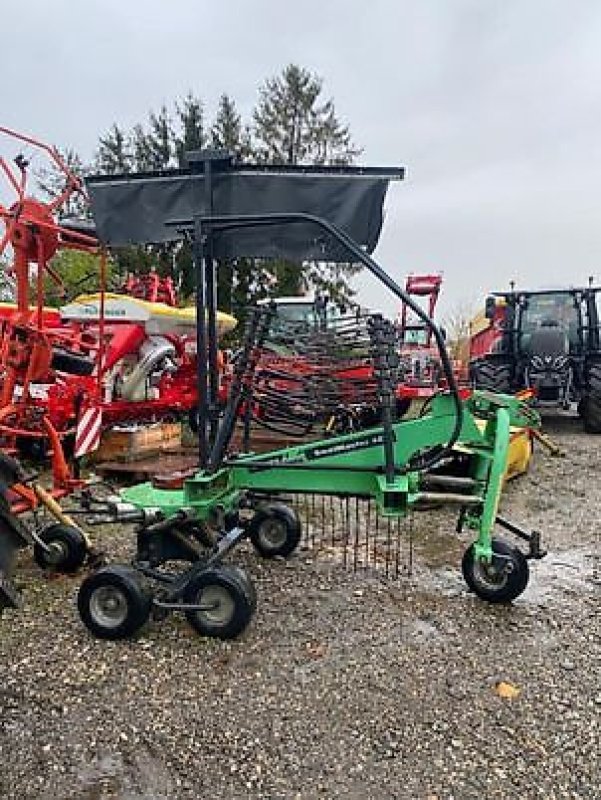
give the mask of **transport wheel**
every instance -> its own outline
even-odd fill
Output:
[[[84,563],[88,554],[87,543],[81,531],[74,527],[60,523],[54,523],[40,531],[39,537],[51,550],[45,550],[39,543],[35,543],[33,555],[36,562],[42,569],[49,569],[57,572],[68,573],[76,572]]]
[[[152,595],[144,586],[138,573],[131,567],[124,565],[109,565],[88,576],[83,582],[78,593],[77,604],[81,620],[96,638],[116,640],[132,636],[146,623],[150,614],[152,603]]]
[[[282,503],[273,503],[259,507],[249,524],[248,533],[256,550],[265,558],[288,557],[298,546],[301,539],[301,524],[298,516],[293,509]]]
[[[257,596],[254,584],[248,573],[241,567],[234,565],[228,565],[228,569],[232,571],[237,576],[242,588],[246,593],[251,602],[253,613],[257,606]]]
[[[462,562],[462,572],[468,586],[476,595],[487,602],[496,603],[509,603],[523,593],[529,580],[529,567],[525,556],[520,550],[501,539],[492,538],[493,559],[491,563],[487,564],[475,559],[473,544],[465,552]]]
[[[190,609],[185,612],[188,622],[200,635],[223,639],[231,639],[237,637],[248,625],[255,609],[255,601],[248,588],[249,578],[241,578],[239,569],[224,565],[210,568],[193,576],[184,590],[183,599],[185,603],[192,605],[202,605],[206,608],[194,610]]]

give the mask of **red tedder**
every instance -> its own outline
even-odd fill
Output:
[[[10,249],[12,253],[11,271],[14,277],[16,289],[16,307],[11,314],[4,315],[0,340],[1,387],[0,392],[0,438],[11,447],[19,440],[29,442],[50,442],[55,490],[59,492],[68,490],[74,484],[62,450],[61,437],[64,432],[51,419],[46,408],[37,401],[33,387],[51,377],[59,396],[68,382],[67,374],[92,375],[96,364],[102,361],[103,336],[94,341],[83,332],[61,329],[53,312],[44,308],[44,280],[48,276],[62,287],[62,280],[49,263],[59,248],[83,251],[99,255],[101,289],[104,283],[106,261],[95,238],[62,226],[55,219],[72,195],[85,193],[81,182],[70,170],[56,149],[25,135],[0,126],[0,133],[36,150],[43,152],[57,170],[65,176],[64,190],[53,201],[43,202],[28,195],[28,160],[21,154],[17,155],[12,166],[0,156],[0,168],[15,199],[7,206],[0,203],[0,216],[4,229],[0,242],[0,256]],[[99,396],[101,376],[99,369],[93,381],[94,393]],[[32,282],[36,290],[33,302],[30,289]]]
[[[121,422],[148,422],[189,413],[193,419],[198,400],[196,373],[196,321],[194,308],[177,308],[173,280],[153,272],[140,276],[129,275],[118,294],[105,291],[106,253],[81,225],[66,226],[57,220],[72,194],[85,194],[81,182],[70,170],[55,148],[1,126],[0,133],[26,146],[41,151],[65,177],[65,188],[55,200],[43,202],[28,195],[28,160],[19,154],[12,165],[0,156],[0,170],[15,198],[7,205],[0,205],[0,255],[10,253],[9,270],[15,278],[16,302],[0,304],[0,443],[5,450],[52,456],[55,495],[59,495],[80,484],[72,476],[62,449],[67,443],[77,457],[95,448],[102,429]],[[50,261],[59,249],[79,250],[99,256],[99,293],[81,296],[58,309],[44,308],[44,285],[49,277],[64,290],[63,283]],[[233,317],[218,313],[219,332],[230,330],[237,324]]]

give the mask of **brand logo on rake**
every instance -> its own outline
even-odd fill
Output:
[[[334,442],[330,445],[326,444],[315,447],[305,451],[307,460],[311,460],[323,458],[330,456],[340,455],[383,444],[383,433],[373,434],[363,438],[350,441]]]

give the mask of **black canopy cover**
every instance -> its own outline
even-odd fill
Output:
[[[389,180],[403,178],[403,168],[319,167],[239,165],[228,162],[213,165],[209,179],[202,170],[190,169],[111,176],[90,176],[86,180],[98,237],[104,243],[110,246],[167,242],[181,239],[185,228],[192,229],[195,217],[303,212],[322,218],[338,227],[369,252],[374,250],[382,227],[383,205]],[[307,222],[293,226],[279,225],[223,231],[214,233],[212,252],[216,258],[249,257],[300,260],[343,261],[351,260],[338,243]]]

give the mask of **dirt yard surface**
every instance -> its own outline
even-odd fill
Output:
[[[584,436],[577,423],[563,420],[546,427],[567,452],[563,460],[539,452],[529,475],[508,487],[502,504],[505,515],[542,531],[550,554],[533,565],[529,589],[512,607],[487,606],[467,592],[458,567],[468,536],[456,537],[451,513],[422,513],[415,516],[416,564],[413,578],[389,581],[352,573],[304,549],[287,563],[260,562],[246,545],[233,556],[250,571],[258,591],[258,610],[248,631],[233,644],[198,638],[179,617],[149,625],[135,641],[109,643],[92,640],[78,619],[73,602],[82,577],[46,579],[25,559],[19,572],[27,604],[22,612],[6,612],[0,623],[0,798],[19,800],[77,798],[81,800],[196,798],[401,798],[409,800],[484,800],[515,798],[598,798],[601,794],[601,533],[601,439]],[[123,560],[132,545],[131,530],[113,530],[102,540],[106,551]]]

